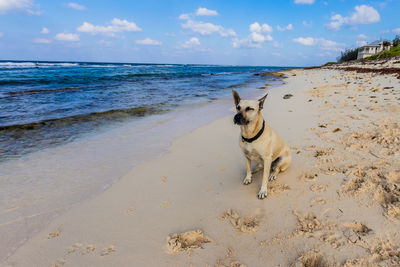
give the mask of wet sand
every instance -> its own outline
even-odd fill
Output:
[[[6,260],[5,266],[334,266],[394,266],[400,262],[400,192],[400,84],[395,74],[381,75],[372,72],[364,73],[334,69],[287,70],[286,84],[271,91],[265,103],[263,113],[267,123],[279,133],[291,148],[293,160],[288,170],[278,175],[277,180],[268,184],[268,197],[263,200],[256,199],[262,174],[255,174],[252,184],[246,186],[242,184],[245,173],[245,163],[238,144],[239,130],[232,122],[232,115],[219,119],[175,140],[169,152],[138,165],[102,194],[72,209],[55,219]],[[282,97],[292,93],[290,99]]]

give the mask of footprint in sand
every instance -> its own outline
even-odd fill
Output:
[[[62,233],[60,232],[62,231],[58,230],[57,231],[49,233],[48,238],[49,239],[51,239],[57,237]]]
[[[115,248],[114,245],[111,245],[107,247],[102,249],[100,256],[104,256],[109,255],[115,252]]]
[[[321,192],[326,191],[327,187],[328,186],[318,185],[312,185],[310,188],[311,191],[316,192]]]
[[[95,245],[90,245],[92,244],[88,245],[84,248],[83,247],[80,251],[82,255],[85,255],[94,251],[95,251]]]
[[[225,213],[220,217],[224,220],[229,220],[232,226],[239,231],[245,233],[251,233],[256,232],[258,231],[259,223],[256,217],[249,217],[241,218],[240,214],[232,209],[228,209],[226,213]]]
[[[165,201],[161,203],[160,206],[164,208],[165,207],[167,207],[171,205],[172,204],[168,201]]]
[[[315,198],[311,200],[311,204],[325,204],[328,202],[323,198]]]
[[[125,210],[125,214],[129,215],[129,214],[133,213],[136,209],[136,207],[134,206],[130,207],[129,209]]]
[[[308,171],[306,172],[305,172],[300,176],[300,180],[307,182],[314,182],[317,176],[319,175],[314,172]]]
[[[167,251],[169,254],[173,254],[188,250],[200,248],[203,248],[203,244],[213,241],[200,230],[193,230],[195,231],[184,232],[186,233],[173,234],[172,236],[168,236],[167,241]]]
[[[63,266],[66,262],[66,260],[62,258],[60,258],[56,260],[57,261],[50,266],[52,267],[59,267]]]
[[[79,251],[81,249],[83,245],[80,243],[76,243],[71,246],[72,247],[67,248],[67,254],[74,253],[72,252]]]

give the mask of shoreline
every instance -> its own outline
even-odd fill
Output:
[[[269,93],[263,113],[267,121],[283,138],[292,149],[293,162],[287,171],[279,175],[277,181],[268,183],[269,195],[266,200],[258,200],[256,196],[260,178],[258,173],[250,186],[242,186],[245,165],[238,144],[239,130],[231,122],[231,116],[224,117],[199,128],[175,140],[168,153],[139,164],[105,192],[59,216],[5,261],[11,266],[51,265],[80,266],[138,265],[159,266],[203,265],[228,266],[236,262],[255,267],[267,263],[274,267],[278,264],[289,265],[311,257],[356,267],[369,262],[388,264],[399,259],[398,237],[399,228],[396,210],[398,203],[391,198],[392,191],[381,192],[384,184],[394,185],[399,182],[396,177],[397,170],[387,163],[374,164],[372,170],[388,178],[373,181],[369,176],[360,176],[362,172],[371,172],[367,165],[378,157],[386,160],[399,154],[396,146],[382,149],[382,155],[375,151],[383,144],[369,141],[369,133],[364,124],[376,121],[389,127],[389,132],[376,140],[395,140],[398,122],[391,115],[392,123],[379,119],[400,110],[399,105],[388,97],[400,94],[398,81],[391,76],[379,76],[370,81],[370,75],[334,70],[299,70],[288,71],[288,82]],[[166,237],[192,230],[202,230],[212,242],[202,245],[204,249],[192,249],[174,254],[168,254]],[[347,149],[353,140],[352,134],[358,134],[365,144]],[[364,248],[356,245],[357,235],[371,246]],[[375,190],[384,194],[368,198]],[[371,100],[369,91],[379,89]],[[289,99],[281,98],[289,92],[294,96]],[[374,157],[364,148],[373,149]],[[386,92],[384,86],[393,88]]]

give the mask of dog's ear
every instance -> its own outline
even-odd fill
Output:
[[[259,109],[261,110],[263,107],[264,102],[268,95],[268,92],[266,95],[258,100],[259,104]]]
[[[234,90],[232,90],[232,93],[235,105],[236,106],[238,105],[241,99],[238,93]]]

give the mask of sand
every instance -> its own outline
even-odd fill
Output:
[[[103,193],[56,218],[39,233],[29,240],[4,262],[4,266],[346,266],[397,266],[400,262],[400,115],[400,86],[396,74],[378,75],[372,72],[359,73],[347,70],[320,68],[306,70],[302,69],[287,71],[284,85],[270,90],[263,113],[267,122],[283,137],[292,150],[293,164],[274,181],[268,184],[269,194],[265,200],[258,200],[257,195],[261,180],[261,172],[254,175],[253,183],[246,186],[242,184],[245,173],[245,163],[238,144],[240,130],[232,124],[232,116],[219,119],[184,136],[175,140],[168,153],[138,165]]]

